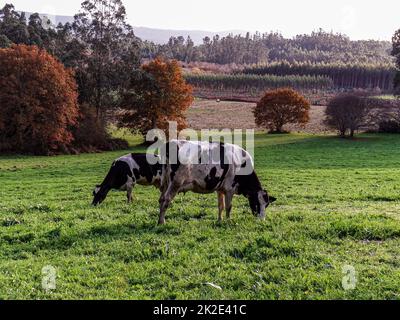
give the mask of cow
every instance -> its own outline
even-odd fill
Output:
[[[176,140],[172,140],[164,145],[162,153],[163,159],[163,164],[161,184],[160,211],[159,224],[165,224],[165,214],[172,201],[177,194],[190,191],[201,194],[218,193],[218,221],[222,221],[224,209],[226,213],[226,218],[230,220],[232,208],[232,201],[235,194],[245,196],[248,200],[252,213],[265,220],[265,210],[272,203],[276,201],[275,197],[269,196],[268,192],[262,188],[260,181],[255,172],[253,160],[248,152],[236,145],[226,143],[222,143]]]
[[[136,184],[148,186],[152,185],[160,188],[161,174],[162,167],[157,155],[137,154],[128,154],[114,161],[109,171],[102,184],[96,186],[93,192],[93,200],[92,205],[96,206],[104,201],[108,193],[112,189],[127,191],[127,202],[132,203],[132,191]],[[155,160],[150,158],[155,156]],[[148,159],[152,160],[149,163]]]

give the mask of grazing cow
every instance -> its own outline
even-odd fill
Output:
[[[235,194],[242,195],[248,198],[252,212],[261,219],[265,219],[265,209],[277,199],[268,195],[267,191],[263,190],[260,182],[254,170],[253,160],[249,153],[238,146],[230,144],[174,140],[164,145],[163,157],[165,155],[162,173],[159,224],[164,224],[166,211],[177,194],[190,191],[203,194],[217,192],[219,213],[218,220],[222,220],[223,209],[226,209],[226,218],[230,218],[232,207],[232,199]],[[170,153],[176,161],[171,160]]]
[[[155,155],[137,154],[129,154],[114,161],[106,177],[101,185],[97,185],[93,193],[94,198],[92,205],[96,206],[104,201],[108,193],[111,189],[115,189],[123,191],[127,191],[127,199],[129,204],[132,200],[132,193],[133,189],[136,184],[143,185],[153,185],[160,188],[161,174],[162,167],[159,161],[153,161],[157,164],[150,164],[147,157],[149,156],[159,158]]]

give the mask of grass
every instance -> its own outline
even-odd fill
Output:
[[[400,138],[395,135],[363,135],[354,140],[344,140],[328,136],[294,135],[267,135],[259,133],[256,137],[256,167],[263,184],[279,200],[269,208],[266,221],[262,222],[253,217],[244,198],[235,197],[232,220],[217,224],[217,203],[215,195],[179,195],[167,215],[167,226],[156,226],[158,211],[158,192],[153,188],[137,187],[135,194],[137,201],[131,205],[125,204],[125,193],[112,192],[102,207],[90,208],[92,187],[103,179],[112,160],[125,152],[115,152],[74,156],[44,157],[0,156],[0,299],[308,299],[399,299],[400,275]],[[57,289],[50,292],[42,290],[42,268],[48,264],[57,269]],[[357,273],[356,290],[342,289],[343,265],[353,265]],[[223,288],[218,289],[205,283],[212,283]]]

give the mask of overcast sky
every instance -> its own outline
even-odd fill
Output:
[[[243,0],[202,0],[198,1],[188,0],[124,0],[127,10],[129,23],[134,26],[141,26],[166,29],[202,30],[213,31],[237,30],[262,31],[281,31],[284,36],[291,37],[297,34],[308,33],[319,28],[330,31],[346,33],[353,39],[371,39],[390,40],[395,30],[400,28],[400,0],[382,0],[378,1],[366,0]],[[1,7],[8,2],[13,3],[18,10],[24,11],[65,15],[73,15],[79,11],[81,0],[10,0],[6,1],[0,0]]]

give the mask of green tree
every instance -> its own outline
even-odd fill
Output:
[[[16,44],[29,44],[29,33],[27,28],[26,21],[24,13],[18,13],[12,4],[6,4],[0,11],[0,34],[4,35],[12,42]]]
[[[134,70],[139,67],[140,55],[140,40],[136,38],[131,27],[126,22],[126,12],[121,0],[90,0],[82,2],[82,12],[76,15],[72,28],[78,41],[85,44],[85,48],[79,48],[79,43],[75,43],[70,49],[76,53],[72,56],[76,59],[77,77],[81,102],[90,104],[96,108],[98,117],[103,117],[106,110],[118,105],[119,93],[129,85],[130,76]],[[76,50],[83,53],[77,54]]]
[[[8,38],[8,37],[4,35],[0,35],[0,48],[6,48],[10,47],[12,43]]]
[[[52,46],[52,42],[55,36],[55,31],[47,24],[45,20],[40,17],[38,13],[33,13],[29,18],[27,29],[29,34],[29,42],[31,45],[35,45],[41,48],[46,48],[49,52],[53,53]]]

